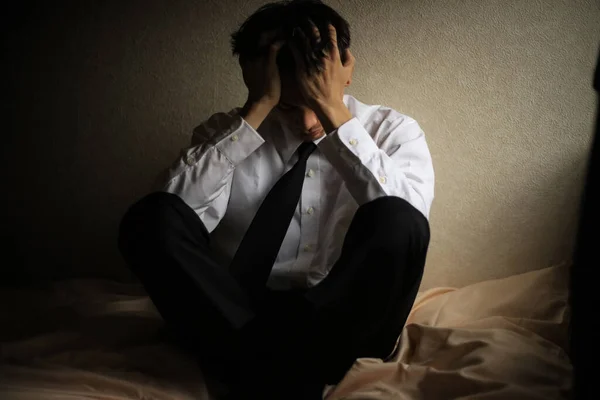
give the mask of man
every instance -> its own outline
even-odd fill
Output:
[[[233,53],[238,54],[249,98],[244,106],[225,113],[216,113],[194,130],[191,144],[157,182],[156,190],[133,205],[121,222],[119,244],[122,254],[181,343],[200,358],[205,370],[230,384],[233,398],[240,398],[309,399],[322,398],[324,385],[338,383],[357,357],[391,357],[420,285],[430,237],[428,217],[434,194],[434,173],[425,135],[415,120],[390,108],[363,104],[343,91],[351,83],[355,60],[349,50],[350,38],[348,23],[324,3],[315,0],[270,3],[253,14],[232,37]]]

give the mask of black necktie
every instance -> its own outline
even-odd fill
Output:
[[[263,201],[242,240],[230,265],[230,271],[248,291],[251,297],[259,296],[264,289],[274,263],[296,208],[298,204],[303,185],[307,159],[317,146],[312,142],[304,142],[299,147],[297,151],[299,158],[295,165],[277,181]]]

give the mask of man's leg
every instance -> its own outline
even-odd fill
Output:
[[[327,383],[337,383],[349,369],[356,358],[363,357],[384,358],[390,354],[404,325],[416,297],[423,273],[430,236],[428,221],[419,211],[403,199],[387,195],[363,205],[357,211],[346,234],[340,257],[326,278],[306,293],[305,297],[316,308],[319,331],[312,333],[319,338],[315,343],[316,355],[315,365],[323,368],[321,372]]]
[[[172,193],[156,192],[145,197],[130,207],[120,223],[119,249],[131,269],[141,281],[167,325],[186,348],[199,356],[204,370],[210,374],[215,373],[223,379],[232,378],[230,368],[235,366],[240,344],[238,335],[240,328],[255,317],[244,291],[226,269],[215,262],[209,244],[209,234],[199,217],[182,199]]]

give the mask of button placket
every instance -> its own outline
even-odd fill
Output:
[[[301,215],[299,253],[300,265],[309,266],[311,261],[314,256],[314,251],[316,247],[316,241],[315,232],[318,232],[319,214],[320,205],[319,201],[320,197],[320,183],[317,157],[312,156],[308,159],[300,205]]]

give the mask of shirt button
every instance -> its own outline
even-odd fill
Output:
[[[385,184],[387,180],[385,176],[381,176],[379,179],[382,184]]]
[[[354,146],[355,145],[359,142],[355,139],[351,139],[349,142],[350,144]]]
[[[310,244],[308,244],[304,246],[304,251],[308,252],[308,250],[309,252],[312,248]]]
[[[308,177],[313,177],[314,175],[314,171],[311,169],[310,168],[307,174]]]
[[[314,210],[314,208],[313,207],[309,207],[306,212],[310,215],[311,214],[313,214]]]
[[[187,161],[185,161],[187,165],[192,166],[195,162],[195,158],[191,156],[190,156],[185,160]]]
[[[231,141],[238,141],[239,137],[237,134],[235,136],[234,134],[231,138]]]

